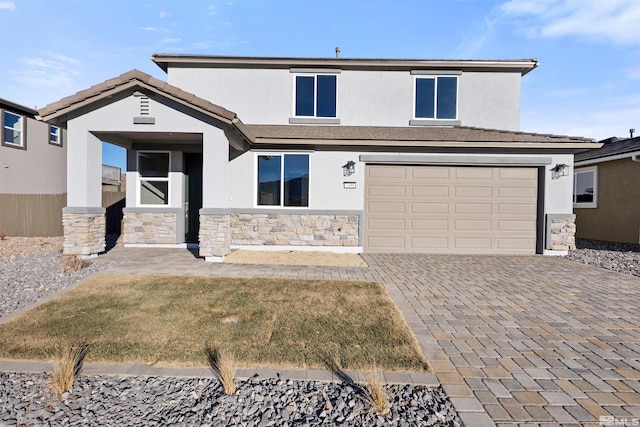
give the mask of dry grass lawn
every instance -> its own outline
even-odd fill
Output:
[[[168,366],[207,366],[205,348],[209,346],[232,351],[239,367],[317,368],[325,369],[337,362],[345,369],[364,369],[375,364],[383,370],[423,370],[427,368],[426,361],[407,325],[381,285],[375,283],[310,280],[246,279],[164,276],[100,276],[0,326],[0,358],[53,360],[68,346],[83,340],[91,343],[86,362],[120,363],[137,361]]]

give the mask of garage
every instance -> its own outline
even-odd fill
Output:
[[[382,165],[368,164],[366,168],[364,238],[364,251],[369,252],[487,254],[536,254],[538,171],[536,167],[443,166],[409,165]]]

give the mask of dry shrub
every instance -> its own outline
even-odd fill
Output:
[[[67,392],[72,388],[75,377],[79,374],[82,367],[83,361],[89,349],[89,344],[86,342],[82,342],[78,344],[70,346],[63,354],[60,361],[56,366],[50,375],[51,379],[51,384],[53,389],[59,397],[63,394]]]
[[[366,398],[375,412],[382,416],[387,415],[390,411],[389,403],[380,378],[380,374],[379,370],[375,369],[368,372],[366,384],[367,385]]]
[[[63,268],[66,273],[71,271],[76,272],[83,270],[88,264],[88,262],[77,255],[64,255],[60,258],[62,258],[62,262]]]
[[[0,233],[0,241],[2,241],[6,239],[7,235],[3,233]]]
[[[236,366],[234,358],[231,352],[207,346],[205,350],[208,362],[214,373],[222,384],[225,394],[230,395],[234,395],[236,390],[234,380]]]

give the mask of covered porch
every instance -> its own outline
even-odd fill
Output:
[[[134,70],[57,102],[40,110],[40,118],[68,129],[67,180],[67,206],[63,209],[64,253],[86,256],[93,256],[105,250],[105,209],[101,207],[101,184],[102,140],[127,149],[127,177],[126,206],[123,210],[122,237],[125,246],[186,247],[199,246],[199,254],[210,261],[221,260],[229,251],[229,226],[227,168],[229,160],[247,149],[250,135],[236,114],[138,71]]]

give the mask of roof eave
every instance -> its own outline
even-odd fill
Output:
[[[325,139],[303,138],[267,138],[255,137],[255,145],[317,145],[322,146],[326,145],[331,146],[377,146],[400,147],[440,147],[463,148],[536,148],[555,149],[578,150],[596,148],[600,147],[600,143],[584,142],[508,142],[486,141],[441,141],[407,140],[380,140],[358,139]]]
[[[463,69],[519,71],[523,76],[538,66],[538,59],[506,60],[440,60],[406,59],[328,58],[300,58],[278,57],[245,57],[223,56],[189,55],[153,54],[151,60],[166,73],[170,66],[192,66],[197,65],[215,67],[234,67],[247,68],[251,67],[266,68],[319,67],[350,69],[408,70],[413,69]]]

